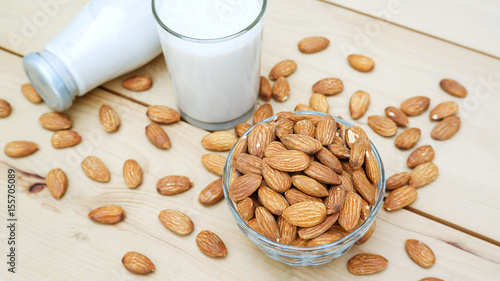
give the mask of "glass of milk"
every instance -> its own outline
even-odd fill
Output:
[[[185,120],[198,127],[209,130],[221,130],[230,128],[246,120],[253,112],[258,94],[260,71],[260,56],[264,16],[267,0],[152,0],[153,15],[156,19],[159,36],[169,72],[172,79],[181,114]]]

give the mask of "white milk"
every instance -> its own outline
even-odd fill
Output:
[[[155,0],[153,8],[156,13],[160,40],[176,93],[182,115],[189,122],[206,129],[218,129],[229,128],[245,120],[252,112],[257,99],[260,73],[260,55],[263,21],[262,16],[265,9],[265,1],[261,0]]]

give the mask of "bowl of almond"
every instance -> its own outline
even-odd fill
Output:
[[[383,164],[375,147],[370,141],[362,128],[350,124],[343,119],[322,113],[306,111],[281,112],[253,126],[241,136],[229,153],[224,169],[223,180],[224,193],[229,209],[241,231],[268,256],[291,266],[303,266],[324,264],[344,254],[357,242],[361,243],[367,240],[373,231],[375,218],[381,206],[385,189],[385,180]]]

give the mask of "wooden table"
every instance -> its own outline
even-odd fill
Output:
[[[13,140],[31,140],[39,143],[40,151],[28,157],[15,159],[0,155],[0,178],[2,183],[0,252],[3,259],[0,276],[4,280],[348,280],[417,280],[430,276],[451,280],[497,280],[500,272],[500,177],[498,172],[500,153],[496,142],[500,134],[500,68],[499,5],[490,1],[444,1],[440,4],[406,1],[329,1],[274,0],[268,2],[262,56],[262,74],[266,75],[274,64],[284,59],[293,59],[299,64],[298,70],[290,77],[291,95],[288,101],[281,103],[271,101],[275,112],[292,109],[299,103],[308,103],[313,82],[326,77],[336,77],[344,80],[345,88],[342,94],[328,98],[331,114],[344,116],[349,122],[348,102],[352,93],[361,89],[371,94],[372,102],[366,115],[355,122],[365,129],[381,153],[388,176],[408,169],[405,164],[409,151],[400,151],[393,146],[393,138],[382,138],[366,125],[368,115],[382,115],[386,106],[397,106],[408,97],[422,95],[431,97],[431,107],[450,99],[459,103],[462,128],[452,139],[442,142],[432,140],[429,133],[435,123],[429,120],[427,113],[410,119],[410,126],[423,129],[418,145],[431,144],[436,152],[435,162],[441,173],[434,183],[419,189],[418,199],[409,207],[395,212],[379,211],[375,233],[368,242],[355,247],[339,259],[319,267],[291,268],[267,257],[239,231],[224,202],[206,208],[197,202],[198,193],[217,177],[204,169],[200,162],[201,155],[208,153],[199,142],[207,132],[183,122],[163,127],[171,137],[172,147],[166,151],[159,151],[148,142],[143,132],[148,120],[145,114],[147,105],[159,104],[177,108],[170,79],[162,55],[138,70],[109,82],[76,101],[73,107],[66,112],[83,138],[83,142],[74,148],[55,150],[50,143],[51,132],[41,128],[37,121],[40,115],[51,110],[46,104],[32,104],[21,95],[20,86],[28,81],[21,67],[22,55],[38,50],[68,24],[87,1],[26,1],[0,0],[0,96],[11,103],[14,112],[7,118],[0,119],[0,147]],[[17,266],[15,274],[7,272],[7,202],[6,182],[9,168],[15,169],[17,176]],[[389,259],[389,267],[381,273],[360,278],[349,273],[346,264],[349,258],[361,252],[377,253]],[[195,232],[185,237],[177,236],[165,229],[157,219],[158,212],[167,208],[178,209],[188,214],[195,222]],[[196,248],[195,234],[204,229],[213,230],[225,241],[229,255],[223,259],[208,258]],[[423,269],[410,260],[404,251],[404,241],[411,238],[421,240],[434,250],[438,261],[431,269]],[[170,197],[158,195],[154,187],[158,178],[173,174],[187,175],[196,183],[188,192]],[[112,226],[95,224],[86,217],[89,210],[106,204],[119,204],[127,211],[126,221]],[[145,277],[132,275],[121,264],[122,255],[131,249],[145,254],[156,264],[156,272]],[[81,172],[80,161],[88,155],[96,155],[106,163],[112,174],[110,183],[93,182]],[[45,173],[54,168],[63,168],[70,179],[67,194],[60,200],[55,200],[43,186]],[[130,158],[137,159],[145,173],[143,184],[136,191],[126,188],[121,173],[123,162]],[[98,119],[98,108],[106,103],[117,110],[123,124],[117,133],[108,134],[101,129]],[[300,54],[296,46],[298,40],[311,35],[325,36],[332,41],[324,52],[311,55]],[[120,84],[124,77],[134,74],[145,74],[153,77],[154,85],[148,92],[136,93],[125,90]],[[353,52],[371,56],[377,63],[372,73],[358,73],[347,64],[346,56]],[[470,92],[463,100],[442,92],[438,85],[441,78],[452,78],[461,82]],[[22,28],[27,21],[35,24],[33,32],[24,34]],[[49,15],[41,5],[46,2],[55,3]]]

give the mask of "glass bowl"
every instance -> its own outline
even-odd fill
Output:
[[[373,223],[378,212],[382,204],[385,190],[385,176],[383,164],[376,147],[370,142],[373,154],[374,154],[378,163],[380,171],[380,179],[377,185],[377,195],[375,203],[371,208],[368,218],[356,229],[341,239],[328,244],[312,247],[299,247],[281,244],[271,240],[261,235],[252,229],[240,216],[237,210],[236,205],[230,198],[228,193],[232,167],[232,162],[234,147],[229,153],[225,164],[223,178],[223,189],[226,202],[233,217],[241,231],[268,256],[273,259],[291,266],[300,266],[319,265],[327,263],[347,252],[367,231]],[[303,111],[297,111],[294,113],[303,114],[309,114],[323,116],[327,114],[317,112]],[[340,118],[333,116],[335,120],[349,127],[354,126]],[[265,123],[278,119],[274,116],[259,123]],[[241,136],[247,136],[254,126]]]

